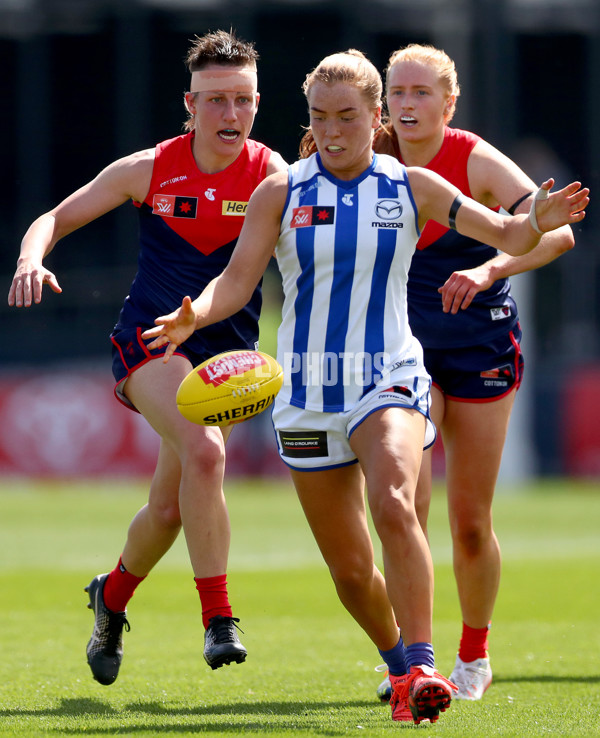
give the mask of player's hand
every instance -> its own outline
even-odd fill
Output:
[[[196,317],[192,307],[191,297],[187,296],[183,298],[181,307],[167,315],[158,317],[155,321],[156,327],[149,329],[142,334],[143,339],[154,339],[147,347],[153,349],[167,345],[163,361],[167,363],[179,345],[192,335],[196,327]]]
[[[476,268],[453,272],[443,286],[437,289],[442,297],[443,312],[455,314],[461,309],[466,309],[478,293],[491,287],[494,282],[490,269],[484,264]]]
[[[19,262],[9,290],[8,299],[9,306],[23,307],[29,307],[33,302],[37,304],[41,302],[43,285],[48,284],[55,293],[61,293],[62,289],[59,284],[54,274],[39,263],[23,262]]]
[[[540,186],[549,193],[546,199],[535,199],[534,204],[538,227],[543,232],[547,232],[565,225],[570,225],[581,221],[585,216],[585,209],[589,203],[589,188],[582,188],[580,182],[573,182],[557,192],[550,193],[555,180],[549,179]]]

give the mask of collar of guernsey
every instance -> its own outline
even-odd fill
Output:
[[[150,189],[144,204],[152,215],[160,218],[165,226],[203,254],[208,255],[225,245],[233,246],[241,230],[248,201],[255,188],[265,177],[271,149],[251,139],[247,139],[238,158],[222,171],[212,174],[203,173],[197,167],[192,151],[194,132],[158,144]],[[159,227],[144,219],[144,228]]]

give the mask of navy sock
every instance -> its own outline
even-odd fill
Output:
[[[417,642],[405,647],[405,656],[407,671],[413,666],[425,665],[434,668],[435,664],[433,647],[431,643],[423,642]]]
[[[390,673],[395,676],[400,676],[407,673],[407,666],[405,658],[405,648],[401,635],[398,642],[399,643],[391,649],[384,651],[379,649],[379,653],[386,664]]]

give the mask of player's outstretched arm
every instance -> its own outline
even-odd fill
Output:
[[[53,209],[37,218],[31,225],[22,240],[17,266],[8,294],[8,305],[19,307],[28,307],[41,301],[44,284],[48,284],[53,291],[59,294],[62,290],[55,275],[43,266],[43,259],[49,254],[60,239],[132,198],[141,202],[146,196],[150,181],[155,150],[145,150],[130,155],[114,162],[98,174],[96,178],[73,193]]]
[[[52,248],[54,241],[53,235],[56,228],[54,214],[46,213],[41,216],[31,225],[22,241],[21,250],[16,269],[8,294],[8,306],[28,307],[41,301],[43,285],[48,284],[55,293],[60,293],[62,290],[54,273],[44,267],[42,263],[43,258]]]
[[[585,208],[589,202],[589,189],[581,187],[581,183],[575,182],[554,193],[549,193],[554,181],[550,179],[543,183],[535,200],[529,215],[504,216],[491,210],[460,193],[458,189],[433,172],[419,168],[409,168],[409,177],[419,212],[419,224],[422,228],[428,219],[433,219],[443,225],[453,227],[461,233],[482,242],[487,243],[513,256],[525,255],[538,244],[543,233],[580,222],[585,216]]]

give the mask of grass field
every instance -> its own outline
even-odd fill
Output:
[[[495,681],[481,703],[454,703],[436,725],[409,726],[391,723],[389,708],[375,701],[377,652],[339,604],[289,482],[230,481],[227,488],[233,531],[229,578],[230,592],[249,653],[248,662],[211,672],[203,662],[199,604],[182,539],[137,592],[128,609],[133,630],[125,636],[125,657],[118,681],[109,688],[94,683],[85,660],[85,646],[93,625],[83,588],[95,574],[113,568],[130,518],[145,499],[145,485],[117,480],[110,482],[31,483],[4,480],[0,485],[0,735],[35,736],[151,736],[268,734],[272,736],[379,736],[414,730],[450,736],[600,736],[600,588],[600,485],[565,481],[498,493],[494,516],[504,555],[503,580],[490,639]],[[447,674],[452,668],[459,636],[460,620],[451,567],[444,495],[435,494],[430,535],[436,566],[435,644],[438,669]]]

